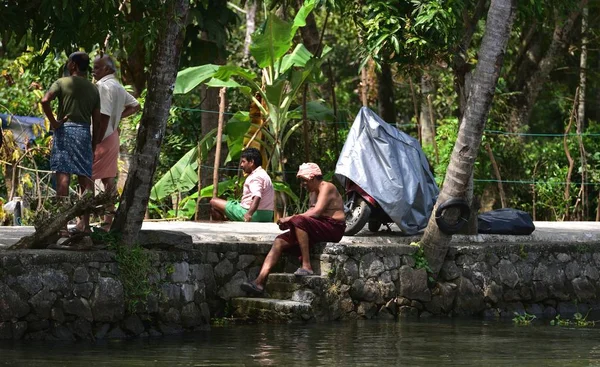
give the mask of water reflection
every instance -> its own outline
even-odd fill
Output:
[[[181,336],[128,341],[115,341],[66,343],[48,342],[4,342],[0,344],[0,366],[146,366],[151,365],[174,366],[383,366],[391,365],[424,366],[438,365],[451,366],[600,366],[600,340],[597,329],[566,328],[537,325],[519,327],[508,323],[494,323],[478,321],[443,320],[405,321],[400,322],[367,320],[363,321],[305,325],[250,325],[223,327],[215,327],[210,331]]]

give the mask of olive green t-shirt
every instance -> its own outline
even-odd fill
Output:
[[[68,121],[79,123],[90,124],[93,110],[100,107],[100,97],[97,87],[91,82],[84,77],[74,76],[70,76],[61,78],[54,82],[48,91],[55,93],[59,101],[57,120],[61,120],[67,115],[69,116]]]

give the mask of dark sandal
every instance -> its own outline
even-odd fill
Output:
[[[251,294],[256,295],[261,295],[264,293],[264,289],[261,289],[252,281],[248,282],[245,282],[240,285],[240,288],[244,291]]]

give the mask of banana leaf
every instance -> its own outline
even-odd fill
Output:
[[[219,68],[219,65],[208,64],[195,67],[187,68],[178,72],[174,90],[174,94],[185,94],[192,90],[196,87],[203,82],[212,78]]]
[[[208,156],[208,152],[215,144],[216,136],[216,129],[213,129],[200,141],[198,145],[189,151],[172,167],[156,183],[151,189],[150,198],[152,200],[158,201],[176,192],[185,192],[190,190],[196,186],[198,181],[197,171],[198,165],[198,146],[200,146],[202,158]]]

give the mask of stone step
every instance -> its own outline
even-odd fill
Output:
[[[315,319],[311,305],[307,303],[294,301],[268,298],[257,298],[242,297],[231,299],[233,308],[233,317],[237,319],[256,321],[268,323],[295,322],[301,321],[305,322],[310,321]]]
[[[279,299],[285,299],[310,303],[314,298],[314,293],[321,293],[321,291],[328,282],[328,278],[317,275],[298,277],[292,274],[284,273],[273,273],[268,276],[265,291],[267,297]]]

